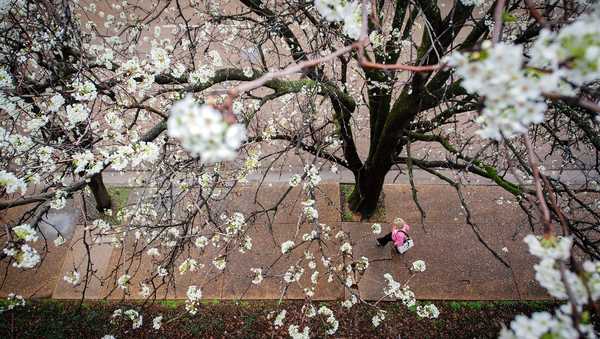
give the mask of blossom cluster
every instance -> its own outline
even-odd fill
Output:
[[[325,307],[324,305],[319,308],[317,313],[325,317],[325,322],[327,325],[326,333],[329,335],[332,335],[336,333],[339,326],[339,321],[336,319],[334,314],[332,310],[326,306]]]
[[[600,10],[582,16],[572,23],[563,27],[557,32],[544,28],[535,41],[526,60],[523,46],[504,43],[493,45],[488,41],[484,42],[480,51],[465,53],[454,53],[446,59],[448,65],[456,68],[456,74],[462,78],[462,86],[467,92],[484,97],[484,108],[477,120],[483,127],[477,132],[481,137],[499,140],[504,137],[508,138],[525,133],[531,124],[538,124],[543,121],[545,112],[548,108],[544,96],[550,94],[575,96],[579,87],[600,79]]]
[[[0,170],[0,187],[4,187],[7,193],[12,194],[10,193],[20,192],[20,194],[24,194],[27,188],[27,184],[25,182],[22,178],[18,178],[14,173],[8,172],[4,170]]]
[[[309,327],[305,326],[301,333],[298,325],[291,324],[288,328],[288,333],[292,339],[309,339],[310,337],[310,331]]]
[[[202,297],[202,292],[200,288],[194,285],[192,285],[188,287],[188,289],[185,296],[187,296],[185,308],[190,314],[195,315],[197,312],[197,307]]]
[[[41,257],[37,251],[26,242],[36,242],[38,239],[37,231],[32,228],[30,224],[23,224],[18,226],[13,227],[12,231],[15,235],[15,239],[7,244],[7,246],[2,250],[5,255],[14,259],[13,264],[14,267],[25,269],[29,269],[34,267],[41,261]]]
[[[438,317],[440,313],[436,306],[433,304],[427,304],[425,305],[417,305],[416,310],[417,315],[422,318],[427,318],[434,319]]]
[[[458,53],[454,54],[448,59],[448,63],[456,68],[456,73],[463,79],[461,85],[470,93],[477,93],[485,98],[485,106],[477,120],[483,127],[477,132],[481,137],[499,140],[503,137],[509,138],[526,132],[530,124],[542,123],[547,106],[542,97],[539,79],[527,75],[522,68],[524,61],[522,46],[501,43],[493,46],[488,42],[483,44],[482,51],[467,55]]]
[[[600,262],[587,260],[583,263],[581,272],[575,272],[565,268],[571,256],[573,241],[571,237],[559,237],[551,236],[539,237],[529,234],[524,240],[528,245],[530,253],[540,259],[540,263],[534,266],[536,273],[535,278],[555,299],[568,301],[552,313],[548,312],[536,312],[529,317],[524,315],[517,316],[511,323],[509,328],[504,327],[500,333],[500,338],[566,338],[581,337],[592,338],[596,337],[593,326],[589,321],[589,314],[584,310],[584,306],[590,302],[596,302],[600,297]],[[584,316],[579,315],[580,321],[574,323],[573,316],[573,309]]]
[[[238,149],[246,138],[245,127],[241,124],[236,123],[232,124],[225,122],[221,113],[208,105],[200,105],[196,103],[192,97],[188,95],[183,99],[174,104],[170,110],[170,115],[168,121],[168,132],[169,136],[179,139],[183,147],[194,156],[200,156],[205,163],[211,163],[232,160],[236,157]]]
[[[17,295],[13,293],[9,293],[7,297],[3,307],[0,307],[0,314],[6,311],[9,311],[14,309],[18,307],[22,307],[25,306],[26,302],[24,298],[20,295]]]
[[[383,275],[387,283],[383,291],[385,295],[390,297],[394,297],[401,300],[404,305],[409,308],[416,305],[416,299],[414,293],[410,290],[408,286],[404,286],[398,282],[394,280],[391,274],[387,273]]]
[[[317,11],[327,20],[331,22],[337,22],[339,21],[343,22],[343,30],[344,34],[353,39],[357,40],[360,36],[362,25],[362,5],[361,1],[329,0],[315,0],[314,5]]]
[[[81,277],[80,273],[76,270],[72,270],[74,271],[67,272],[67,273],[63,278],[64,281],[74,286],[78,285],[80,282]]]
[[[594,11],[583,15],[570,24],[563,27],[558,31],[554,31],[547,28],[541,30],[530,51],[530,57],[529,66],[535,67],[551,73],[543,77],[547,82],[542,83],[545,91],[556,91],[565,94],[574,94],[576,87],[600,80],[600,8]],[[558,78],[565,81],[559,83]],[[558,88],[561,84],[563,88]]]
[[[113,321],[118,319],[119,318],[124,316],[129,319],[132,323],[132,329],[136,329],[140,328],[143,324],[143,315],[142,315],[137,311],[133,309],[131,309],[124,311],[121,309],[116,309],[113,313],[112,317]]]
[[[322,178],[320,177],[318,168],[314,165],[312,164],[310,165],[306,165],[304,169],[305,173],[305,178],[304,189],[310,189],[315,187],[321,182]]]

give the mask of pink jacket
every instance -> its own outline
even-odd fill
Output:
[[[395,225],[393,227],[391,236],[395,246],[402,246],[406,240],[407,236],[405,235],[409,233],[410,227],[408,224],[404,224],[401,229],[401,231],[397,229]]]

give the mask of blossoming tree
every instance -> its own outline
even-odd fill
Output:
[[[585,306],[600,296],[600,277],[596,260],[567,266],[573,243],[597,260],[598,206],[590,206],[582,193],[598,193],[598,123],[597,84],[600,77],[600,13],[587,4],[565,2],[503,1],[376,1],[221,2],[133,0],[103,4],[93,2],[0,0],[0,112],[1,211],[28,206],[18,223],[5,226],[2,258],[22,270],[37,267],[43,254],[32,247],[49,211],[64,208],[68,200],[91,191],[96,206],[83,206],[88,267],[94,266],[89,247],[107,242],[116,247],[134,247],[116,265],[110,277],[96,277],[91,269],[75,269],[63,278],[70,284],[87,286],[94,278],[113,283],[116,289],[155,299],[161,287],[175,285],[175,275],[206,269],[199,257],[211,257],[206,264],[221,272],[227,265],[228,251],[252,251],[251,225],[259,216],[277,214],[277,204],[241,214],[225,205],[253,171],[263,174],[290,160],[297,164],[282,199],[298,185],[305,199],[297,222],[310,224],[310,231],[280,244],[282,257],[305,249],[303,258],[283,273],[284,284],[298,283],[306,271],[311,278],[304,288],[306,317],[322,316],[331,335],[338,329],[335,314],[327,307],[316,308],[312,301],[320,274],[352,291],[342,305],[349,308],[363,300],[354,285],[369,264],[369,258],[353,256],[350,237],[320,222],[315,197],[323,168],[346,168],[357,182],[349,200],[350,209],[365,218],[373,214],[386,176],[394,167],[408,171],[416,204],[419,198],[412,179],[415,168],[432,174],[454,186],[471,220],[460,189],[469,178],[481,177],[514,194],[533,224],[543,224],[545,238],[527,237],[532,253],[543,259],[536,269],[540,283],[555,297],[569,302],[553,316],[547,313],[517,320],[502,335],[525,336],[525,332],[594,335],[584,320]],[[102,177],[107,171],[122,172],[146,188],[130,206],[116,211]],[[418,304],[408,287],[387,274],[384,294],[399,299],[423,317],[436,318],[439,312],[433,304]],[[558,158],[560,167],[578,171],[577,183],[544,171],[538,163],[548,157]],[[155,269],[134,286],[132,262],[149,259]],[[202,295],[202,286],[188,285],[186,309],[194,315]],[[143,325],[139,311],[118,309],[113,316],[131,319],[134,329]],[[260,284],[270,268],[251,267],[251,284]],[[290,323],[289,332],[292,337],[309,337],[310,328]],[[374,304],[373,326],[378,326],[386,317]],[[283,326],[286,313],[283,309],[274,319],[275,326]],[[427,145],[434,145],[442,156],[428,156]],[[335,254],[324,252],[324,243],[334,244]],[[413,272],[423,271],[426,263],[414,262]],[[113,217],[92,217],[94,208]],[[560,224],[563,238],[555,237],[556,226]],[[64,242],[59,234],[55,246]],[[162,318],[152,321],[159,328]]]

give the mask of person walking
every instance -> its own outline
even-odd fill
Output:
[[[392,227],[392,231],[385,235],[377,239],[377,246],[381,247],[385,246],[388,242],[392,241],[397,253],[401,254],[405,252],[412,246],[406,242],[412,242],[408,234],[410,230],[410,226],[401,218],[395,218]]]

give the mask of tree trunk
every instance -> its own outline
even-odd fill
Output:
[[[389,170],[390,166],[386,164],[382,164],[378,166],[371,166],[365,165],[355,176],[355,187],[348,200],[348,205],[351,211],[360,214],[362,219],[368,219],[376,210],[380,195],[382,191],[386,174]]]
[[[111,209],[112,205],[111,198],[105,185],[103,181],[102,175],[103,174],[99,173],[92,176],[88,185],[89,185],[95,199],[96,207],[99,212],[103,212],[108,209]]]

